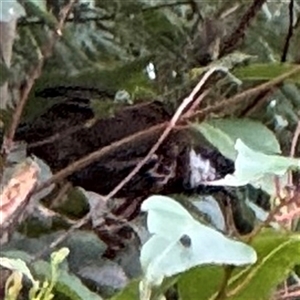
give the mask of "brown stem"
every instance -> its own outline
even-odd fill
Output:
[[[281,62],[286,62],[288,52],[290,44],[291,39],[292,39],[294,27],[293,28],[294,18],[294,0],[290,0],[289,9],[289,25],[288,32],[286,38],[285,44],[283,50],[282,56],[281,58]]]
[[[299,120],[293,137],[292,142],[290,153],[290,157],[294,157],[296,152],[296,148],[298,141],[300,133],[300,122]]]
[[[260,92],[265,91],[281,83],[288,78],[289,78],[295,75],[300,72],[300,66],[296,66],[298,67],[295,67],[291,70],[267,82],[253,88],[247,90],[236,95],[231,98],[222,100],[217,104],[213,106],[209,106],[201,110],[194,113],[189,117],[191,118],[199,118],[206,116],[212,112],[216,112],[227,106],[231,106],[251,96],[255,95]]]
[[[236,28],[228,38],[222,43],[220,53],[220,57],[222,57],[232,52],[232,51],[236,46],[240,39],[242,39],[253,18],[257,15],[262,6],[266,1],[267,0],[254,0],[252,4],[246,12],[242,17],[237,27]]]
[[[12,121],[5,138],[2,147],[2,152],[7,156],[10,152],[13,144],[14,136],[20,120],[30,92],[34,84],[36,79],[40,77],[45,61],[48,58],[52,55],[55,43],[58,37],[62,35],[61,31],[62,31],[66,19],[74,4],[77,0],[72,0],[64,7],[63,7],[60,13],[60,19],[58,23],[57,27],[55,31],[49,39],[47,44],[42,47],[43,51],[42,56],[39,60],[36,66],[35,66],[28,79],[21,95],[20,100],[12,117]]]

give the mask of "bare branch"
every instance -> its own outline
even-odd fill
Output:
[[[294,0],[290,0],[289,9],[289,25],[288,32],[286,38],[285,44],[283,50],[282,56],[281,58],[281,62],[286,62],[288,52],[290,44],[291,39],[293,35],[293,30],[294,30],[293,26],[294,20]]]
[[[244,35],[252,20],[257,14],[266,0],[254,0],[252,4],[246,12],[242,17],[239,23],[236,28],[226,40],[222,43],[220,53],[220,57],[222,57],[232,52],[232,51],[240,40],[244,37]]]
[[[36,79],[40,77],[43,66],[47,58],[48,58],[52,55],[55,43],[57,41],[58,37],[62,35],[62,31],[64,23],[74,4],[77,0],[71,0],[66,6],[62,8],[60,15],[61,16],[56,29],[49,39],[46,45],[44,45],[43,50],[42,57],[41,57],[29,76],[18,103],[15,111],[12,118],[12,121],[5,138],[2,147],[2,151],[6,157],[8,153],[9,153],[12,147],[14,136],[20,120],[23,111],[28,99],[29,94],[31,90],[34,85]]]

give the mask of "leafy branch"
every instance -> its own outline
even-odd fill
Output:
[[[14,136],[20,120],[23,111],[28,99],[30,91],[31,91],[37,78],[41,77],[41,74],[45,61],[52,55],[54,48],[55,43],[60,36],[62,35],[62,31],[66,20],[76,0],[70,0],[68,4],[63,7],[60,12],[60,18],[58,22],[57,27],[48,40],[47,44],[42,47],[42,52],[38,62],[29,75],[25,85],[22,92],[16,108],[12,117],[12,121],[2,145],[2,152],[4,157],[7,157],[11,150],[13,145]]]

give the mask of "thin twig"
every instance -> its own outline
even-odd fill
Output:
[[[248,117],[252,115],[261,108],[264,103],[268,100],[271,94],[273,94],[274,90],[274,87],[272,88],[257,95],[257,96],[254,101],[243,110],[239,115],[239,117]]]
[[[217,67],[214,67],[205,74],[189,96],[185,98],[173,116],[168,125],[164,123],[154,126],[147,130],[141,131],[137,133],[96,151],[71,165],[59,172],[39,187],[35,192],[38,192],[72,173],[76,170],[82,168],[106,153],[110,152],[112,148],[116,148],[121,145],[136,138],[137,137],[149,134],[149,132],[156,132],[167,126],[157,142],[150,150],[143,160],[125,177],[123,181],[119,184],[107,195],[103,197],[105,202],[106,201],[115,195],[124,185],[130,181],[130,180],[151,157],[167,136],[171,131],[187,106],[194,101],[195,96],[197,95],[207,80],[215,71],[221,69]],[[58,246],[62,242],[75,230],[80,228],[89,222],[91,217],[91,212],[90,212],[80,220],[56,240],[52,242],[50,246],[44,249],[35,256],[33,260],[41,256],[46,252]]]
[[[85,17],[70,17],[65,20],[65,23],[77,23],[98,22],[102,21],[113,20],[115,17],[114,13],[113,15],[105,16]],[[46,24],[45,20],[41,19],[35,20],[37,19],[31,20],[26,19],[28,18],[20,18],[18,21],[18,26],[23,26],[42,25],[46,25]]]
[[[189,5],[192,3],[189,1],[178,1],[180,2],[176,1],[178,2],[168,3],[163,3],[155,6],[151,6],[145,7],[141,10],[144,11],[156,10],[161,9],[169,7],[173,7],[183,5]]]
[[[224,42],[221,46],[220,55],[220,57],[232,52],[232,50],[237,44],[244,35],[252,20],[257,14],[266,0],[254,0],[252,4],[246,12],[242,17],[239,23],[236,28],[232,33]]]
[[[42,56],[39,60],[37,64],[30,75],[23,90],[22,94],[18,103],[15,111],[12,117],[12,121],[7,133],[4,141],[2,147],[2,152],[7,156],[10,152],[13,144],[14,136],[20,120],[29,95],[34,85],[36,79],[40,77],[42,69],[47,58],[48,58],[52,55],[54,46],[56,41],[58,37],[62,35],[62,31],[64,23],[74,4],[77,0],[72,0],[64,7],[63,7],[60,13],[60,19],[58,23],[57,27],[55,31],[49,39],[47,44],[42,47]]]
[[[98,120],[96,119],[98,118],[94,117],[87,120],[87,121],[80,125],[76,125],[69,128],[60,132],[54,134],[46,138],[30,144],[28,144],[27,149],[32,149],[34,148],[43,146],[43,145],[52,143],[58,140],[60,140],[75,133],[80,130],[84,128],[87,128],[94,125],[93,124]]]
[[[4,139],[2,147],[2,151],[6,156],[10,153],[13,143],[14,135],[19,123],[20,119],[28,98],[30,92],[34,84],[36,79],[40,76],[43,65],[43,59],[40,59],[38,64],[33,71],[29,77],[29,78],[23,91],[19,102],[18,103],[12,118],[11,126],[10,126],[5,139]]]
[[[119,147],[140,137],[146,136],[150,134],[158,133],[159,131],[164,129],[167,125],[166,122],[151,127],[145,130],[140,131],[132,135],[122,139],[98,150],[86,156],[67,167],[55,174],[48,180],[39,186],[34,192],[38,192],[51,185],[59,181],[73,173],[88,165],[102,156]],[[298,67],[274,79],[267,83],[262,84],[259,86],[248,90],[230,99],[226,99],[220,102],[222,103],[216,105],[192,114],[193,117],[200,115],[202,116],[213,111],[218,110],[228,103],[234,104],[242,100],[246,97],[253,95],[260,91],[269,89],[269,88],[277,85],[289,77],[296,74],[298,72],[300,72],[300,67]],[[80,228],[89,222],[92,213],[88,213],[87,215],[80,220],[61,236],[50,245],[49,248],[45,249],[39,253],[36,257],[39,257],[45,253],[45,251],[49,251],[59,245],[63,241],[75,230]],[[179,115],[181,114],[184,109],[183,107]]]
[[[140,163],[117,185],[105,198],[107,200],[114,196],[118,191],[122,189],[123,186],[129,182],[144,165],[153,155],[172,130],[181,116],[186,107],[194,101],[196,96],[199,92],[210,76],[217,71],[224,68],[217,67],[213,67],[205,74],[187,98],[185,98],[173,116],[170,122],[156,143],[150,150],[148,153]]]
[[[36,193],[60,181],[75,172],[87,166],[101,157],[110,152],[125,144],[130,142],[138,138],[141,138],[153,134],[157,133],[166,127],[167,123],[166,122],[151,127],[145,130],[140,131],[132,135],[126,137],[111,144],[101,148],[80,159],[69,165],[55,174],[49,179],[40,185],[35,191]]]
[[[193,118],[206,116],[211,113],[214,112],[218,111],[223,108],[227,106],[232,106],[241,101],[260,92],[265,91],[277,85],[278,85],[288,78],[295,75],[300,72],[300,66],[296,66],[292,70],[285,73],[267,82],[253,88],[247,90],[236,95],[231,98],[222,100],[217,104],[213,106],[209,106],[203,109],[192,114],[190,117]]]
[[[296,148],[298,141],[300,133],[300,122],[299,120],[295,131],[294,134],[292,141],[292,143],[290,153],[290,157],[294,157],[296,152]]]
[[[297,144],[299,138],[300,132],[300,121],[298,121],[296,129],[294,133],[294,135],[292,141],[290,152],[290,157],[294,157],[296,152]],[[289,186],[293,186],[293,175],[291,171],[288,174],[288,184]]]
[[[300,290],[292,292],[288,292],[287,294],[279,296],[278,300],[279,299],[280,300],[289,299],[293,300],[291,299],[296,299],[297,297],[297,300],[299,296],[300,298]]]
[[[289,25],[288,32],[286,38],[285,44],[283,50],[282,56],[281,58],[281,62],[286,62],[288,52],[290,44],[291,39],[293,35],[293,30],[294,30],[293,26],[294,20],[294,0],[290,0],[289,7]]]
[[[56,239],[48,246],[48,245],[34,256],[30,261],[31,262],[41,257],[55,248],[61,243],[73,232],[77,229],[81,228],[83,226],[88,223],[91,217],[91,212],[88,212],[83,218],[78,221],[73,225],[66,231]]]
[[[192,103],[192,104],[188,111],[181,117],[184,119],[188,119],[194,111],[196,111],[197,108],[204,98],[208,95],[211,90],[211,88],[210,88],[206,90]]]
[[[161,123],[126,137],[100,149],[95,151],[84,157],[76,161],[72,164],[61,170],[55,174],[48,180],[41,184],[35,191],[38,192],[45,188],[46,188],[68,176],[77,171],[87,166],[109,152],[118,148],[119,147],[136,139],[157,133],[167,127],[167,122]],[[189,117],[194,118],[201,117],[207,115],[212,112],[217,111],[224,107],[228,105],[233,105],[237,103],[245,98],[253,95],[261,91],[266,90],[284,81],[284,80],[300,71],[300,66],[280,76],[275,78],[267,83],[262,84],[254,88],[245,91],[229,99],[225,99],[221,101],[217,104],[206,108],[191,114]]]
[[[49,206],[49,209],[53,209],[57,207],[60,203],[65,195],[67,195],[67,194],[72,186],[73,185],[69,182],[66,182],[61,188],[58,193],[56,197],[53,199],[52,200]]]
[[[221,300],[226,298],[226,289],[228,285],[229,280],[234,270],[234,266],[225,266],[224,269],[224,273],[222,281],[219,290],[218,288],[218,292],[214,298],[214,300]]]
[[[284,222],[290,222],[295,219],[300,217],[300,208],[294,207],[293,210],[289,211],[289,212],[279,216],[275,216],[275,220],[279,223]]]
[[[285,202],[287,209],[285,212],[281,213],[280,212],[280,211],[276,214],[274,216],[275,221],[279,223],[286,222],[284,223],[290,222],[290,226],[292,223],[292,221],[299,217],[300,217],[300,195],[299,191],[296,190],[294,194],[288,198]]]
[[[267,218],[264,222],[259,225],[247,236],[246,241],[247,243],[251,243],[251,242],[255,236],[256,236],[260,233],[262,229],[269,225],[270,223],[276,219],[275,216],[279,213],[281,209],[287,205],[287,201],[285,201],[282,199],[278,205],[274,207],[274,209],[269,213]]]

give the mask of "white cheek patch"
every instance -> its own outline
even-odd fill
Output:
[[[198,186],[203,182],[208,181],[212,181],[216,179],[216,172],[215,168],[212,167],[209,160],[208,159],[204,159],[201,155],[196,153],[193,148],[192,150],[191,148],[190,155],[190,185],[193,189],[194,188]]]

